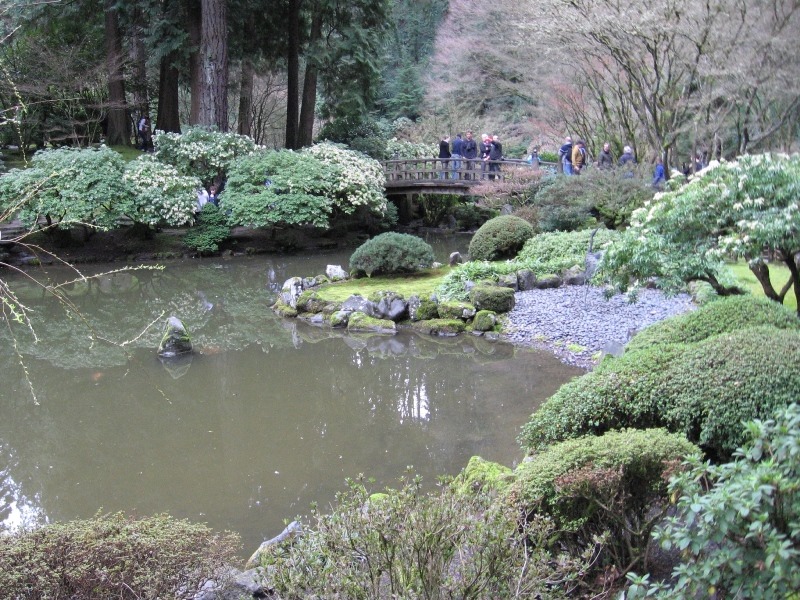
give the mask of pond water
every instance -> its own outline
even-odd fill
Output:
[[[395,485],[410,465],[431,485],[439,474],[456,474],[474,454],[510,465],[522,456],[514,438],[530,413],[562,383],[581,372],[544,352],[531,351],[469,335],[444,339],[402,332],[395,336],[353,336],[276,317],[269,308],[282,282],[292,275],[310,276],[323,272],[327,264],[347,265],[347,253],[169,262],[162,271],[125,271],[63,286],[82,318],[67,318],[62,307],[38,287],[6,272],[2,275],[33,313],[38,342],[20,326],[0,333],[0,522],[6,526],[89,517],[96,513],[123,510],[136,516],[164,512],[242,534],[245,555],[282,530],[285,520],[307,513],[312,501],[326,507],[349,478],[361,473],[375,479],[374,489]],[[183,362],[163,363],[154,355],[164,323],[170,314],[181,318],[191,333],[197,353]],[[47,267],[30,273],[55,283],[74,277],[61,268]],[[440,260],[459,245],[458,239],[438,243]],[[118,266],[92,267],[96,273]]]

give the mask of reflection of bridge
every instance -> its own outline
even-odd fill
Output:
[[[487,181],[504,181],[519,170],[531,170],[539,168],[539,163],[531,164],[524,160],[508,159],[501,161],[485,161],[478,159],[399,159],[387,160],[382,163],[386,177],[385,189],[388,196],[420,194],[447,194],[468,195],[471,188]]]

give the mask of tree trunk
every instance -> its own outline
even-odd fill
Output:
[[[109,99],[107,118],[106,145],[130,145],[129,129],[126,108],[123,68],[123,54],[117,13],[113,0],[105,0],[105,40],[108,77]]]
[[[302,103],[299,121],[298,142],[299,147],[311,146],[313,140],[313,129],[316,103],[318,71],[317,66],[313,60],[308,58],[305,70]],[[322,19],[320,11],[316,10],[312,19],[310,40],[309,47],[312,48],[321,39]]]
[[[228,131],[228,103],[227,99],[228,75],[227,22],[227,0],[202,0],[202,21],[200,53],[202,66],[202,87],[200,91],[200,105],[199,124],[216,128],[222,132]]]
[[[134,22],[132,51],[134,80],[131,89],[133,96],[133,100],[135,117],[134,122],[138,124],[138,120],[141,116],[149,115],[149,97],[147,83],[147,54],[144,41],[144,30],[142,23],[144,17],[141,10],[134,10]]]
[[[299,64],[300,42],[300,0],[289,0],[287,64],[287,98],[285,147],[292,149],[298,148],[298,121],[299,87]]]
[[[189,56],[190,94],[190,104],[189,125],[198,125],[200,116],[200,99],[203,83],[200,53],[202,22],[200,0],[188,0],[187,7],[187,29],[191,50]]]
[[[252,136],[252,100],[254,84],[254,67],[252,62],[248,57],[244,57],[242,62],[241,82],[238,115],[238,133],[241,135]]]
[[[159,78],[158,111],[156,122],[156,129],[167,132],[180,133],[179,100],[179,73],[174,61],[177,60],[177,53],[174,51],[161,58]]]

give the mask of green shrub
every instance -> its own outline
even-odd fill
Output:
[[[314,523],[299,539],[262,558],[264,585],[286,600],[306,598],[490,598],[519,599],[548,595],[551,581],[571,580],[586,567],[584,561],[566,556],[553,556],[542,543],[554,533],[552,525],[543,520],[528,524],[520,532],[511,510],[499,503],[493,504],[491,492],[460,493],[454,485],[444,485],[434,494],[423,494],[420,479],[405,481],[399,490],[388,490],[383,494],[370,494],[362,484],[350,481],[350,491],[338,495],[336,508],[329,514],[313,513]],[[535,542],[526,547],[525,536]]]
[[[663,598],[704,598],[713,588],[715,597],[779,599],[795,598],[800,587],[800,533],[797,528],[800,521],[800,463],[797,459],[797,451],[800,446],[800,406],[793,404],[776,412],[773,420],[752,422],[747,425],[748,443],[734,455],[734,462],[717,466],[708,464],[695,457],[688,463],[689,469],[670,481],[670,491],[678,498],[676,515],[669,518],[664,526],[656,530],[655,537],[665,549],[675,548],[682,551],[683,562],[675,568],[670,584],[653,586],[648,597]]]
[[[230,229],[225,216],[213,203],[206,203],[198,215],[196,225],[187,232],[183,239],[185,245],[203,255],[215,254],[219,249],[219,245],[230,237]]]
[[[496,212],[490,209],[483,207],[471,202],[458,204],[453,211],[459,230],[470,230],[479,227],[488,220],[496,216]]]
[[[768,325],[782,329],[800,329],[800,321],[793,311],[773,301],[748,295],[721,298],[709,303],[696,310],[652,325],[637,334],[626,346],[626,352],[663,344],[696,342],[718,334],[761,325]]]
[[[350,258],[350,273],[372,275],[411,272],[430,267],[435,259],[432,247],[422,239],[412,235],[391,232],[381,234],[369,240],[356,249]]]
[[[633,562],[640,560],[647,545],[650,532],[660,516],[659,505],[666,497],[666,479],[663,475],[678,462],[698,450],[683,435],[669,433],[662,429],[613,431],[601,436],[587,436],[552,445],[521,464],[515,471],[516,480],[509,493],[510,501],[526,515],[543,515],[553,518],[557,529],[564,533],[560,541],[574,547],[592,544],[594,535],[609,534],[605,541],[608,561],[624,571]]]
[[[473,236],[469,246],[469,255],[471,260],[475,261],[514,257],[524,244],[535,233],[532,227],[527,221],[512,215],[502,215],[489,220],[480,227]]]
[[[545,273],[558,274],[574,266],[584,267],[592,233],[589,229],[580,231],[543,233],[534,236],[526,242],[518,256],[519,261],[537,261],[540,265],[540,270]],[[597,229],[592,242],[592,251],[597,252],[618,238],[619,234],[615,231],[604,229]]]
[[[601,363],[595,371],[565,385],[537,411],[523,428],[519,442],[530,448],[540,448],[554,442],[590,433],[597,434],[620,427],[665,427],[671,431],[682,433],[716,459],[725,460],[743,441],[741,422],[768,416],[777,407],[786,405],[793,401],[800,386],[800,371],[785,366],[797,364],[800,359],[800,332],[765,326],[715,336],[693,344],[664,345],[625,354],[619,358]]]
[[[118,513],[59,524],[51,524],[29,531],[22,531],[0,536],[0,588],[5,598],[67,598],[78,600],[105,598],[137,599],[190,598],[210,579],[220,581],[238,549],[238,539],[233,533],[215,534],[205,526],[161,515],[135,520]]]

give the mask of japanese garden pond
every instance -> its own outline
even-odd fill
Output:
[[[250,257],[167,262],[161,271],[124,271],[65,286],[69,298],[87,321],[67,317],[58,302],[21,276],[2,273],[33,313],[38,343],[21,327],[15,327],[17,352],[7,329],[0,333],[0,522],[7,526],[89,517],[100,511],[146,515],[162,512],[241,533],[246,554],[283,529],[286,520],[308,513],[310,504],[329,505],[347,478],[362,474],[375,479],[374,489],[395,485],[410,465],[431,485],[439,474],[456,474],[474,454],[512,466],[522,455],[515,438],[529,414],[564,382],[582,372],[545,353],[469,335],[440,339],[404,331],[394,336],[355,336],[279,318],[269,309],[282,283],[291,276],[323,273],[328,263],[346,266],[351,250],[327,254]],[[186,361],[161,363],[155,352],[166,318],[178,315],[192,335],[196,353]],[[32,272],[53,282],[71,280],[75,273],[54,266]],[[434,244],[440,261],[464,241],[445,239]],[[114,263],[81,270],[87,275],[120,268]],[[129,342],[121,347],[100,339]],[[86,324],[98,333],[92,342]],[[30,387],[19,358],[30,376]]]

